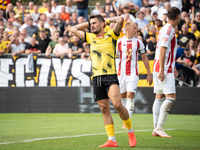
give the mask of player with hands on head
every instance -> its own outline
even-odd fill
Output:
[[[136,144],[136,140],[132,126],[131,121],[126,108],[122,105],[120,92],[115,63],[116,51],[116,44],[120,34],[123,24],[123,17],[117,17],[107,18],[106,21],[108,23],[116,23],[113,29],[112,29],[107,32],[104,31],[105,26],[105,22],[104,18],[100,15],[91,16],[89,22],[82,23],[75,26],[71,28],[72,33],[79,37],[84,41],[90,44],[90,53],[92,64],[93,79],[94,97],[98,104],[101,110],[103,117],[105,127],[108,137],[108,141],[104,144],[98,147],[118,147],[115,137],[114,128],[114,123],[110,111],[110,105],[109,98],[113,104],[113,105],[118,112],[120,117],[125,125],[128,131],[129,141],[129,145],[133,148]],[[92,33],[89,33],[82,31],[85,28],[90,27]]]

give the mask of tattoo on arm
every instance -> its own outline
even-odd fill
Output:
[[[119,35],[123,26],[123,19],[122,19],[116,23],[113,30],[115,34]]]
[[[118,95],[114,95],[112,98],[118,97]]]

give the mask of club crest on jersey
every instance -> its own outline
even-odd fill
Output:
[[[126,52],[127,57],[127,61],[130,61],[131,60],[132,50],[133,49],[128,49]]]
[[[102,38],[107,39],[108,37],[108,35],[106,35]]]
[[[163,41],[168,41],[168,38],[163,37]]]

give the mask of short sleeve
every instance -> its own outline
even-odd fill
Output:
[[[159,41],[160,39],[160,46],[167,47],[168,47],[169,43],[170,41],[171,43],[171,40],[170,35],[172,31],[172,27],[170,25],[167,30],[162,31],[160,34]]]
[[[92,42],[92,37],[95,36],[95,35],[91,33],[87,33],[86,31],[85,36],[85,41],[89,44],[93,43]]]
[[[139,43],[139,47],[138,51],[140,55],[146,53],[145,47],[142,41],[138,39]]]
[[[107,32],[107,34],[109,34],[116,40],[118,40],[119,36],[120,35],[116,35],[113,30],[113,29]]]

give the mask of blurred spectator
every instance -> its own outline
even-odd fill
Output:
[[[54,31],[52,35],[52,41],[49,43],[45,53],[45,56],[48,57],[49,55],[55,47],[56,44],[58,43],[59,35],[60,32],[58,31]]]
[[[8,48],[12,48],[11,49],[12,56],[16,56],[18,54],[24,53],[25,51],[25,45],[20,43],[18,37],[12,37],[10,43],[8,44]]]
[[[77,7],[78,15],[77,13],[78,17],[81,16],[82,16],[87,19],[85,20],[88,21],[88,0],[73,0],[73,2],[77,2]]]
[[[167,22],[167,17],[168,19],[167,13],[164,13],[162,19],[162,26],[164,26]],[[177,29],[178,31],[178,26]]]
[[[35,4],[33,8],[34,12],[30,14],[32,15],[31,16],[33,20],[33,21],[37,23],[40,15],[40,13],[38,13],[38,6],[36,5]]]
[[[182,4],[182,0],[170,0],[171,7],[176,7],[180,9],[181,12]]]
[[[158,15],[157,12],[154,12],[152,16],[153,19],[150,23],[150,25],[155,25],[155,21],[158,19]]]
[[[31,41],[30,42],[31,44],[26,48],[25,53],[28,54],[32,54],[30,53],[36,54],[41,53],[41,51],[38,44],[36,42],[36,37],[32,36],[34,37],[31,37]]]
[[[178,61],[176,61],[175,66],[178,72],[178,77],[176,78],[180,78],[178,79],[183,80],[183,65],[178,63],[176,62]],[[178,39],[177,41],[177,47],[176,60],[180,57],[184,54],[184,47],[183,49],[180,45],[180,41]]]
[[[73,12],[76,12],[77,8],[77,6],[72,5],[72,4],[71,0],[66,0],[66,8],[65,6],[66,12],[70,13],[71,16]]]
[[[127,4],[128,7],[129,3],[133,3],[133,0],[118,0],[117,3],[117,8],[120,9],[118,8],[122,9],[123,6],[124,8]]]
[[[20,21],[19,14],[17,15],[15,15],[14,18],[15,21],[13,22],[13,26],[17,26],[20,27]]]
[[[5,41],[7,45],[10,43],[9,35],[7,31],[4,31],[3,34],[3,39],[1,40]],[[6,52],[7,52],[7,51],[6,50]]]
[[[149,57],[147,57],[151,60],[154,60],[156,47],[156,37],[153,36],[149,42],[146,44],[148,45],[147,48],[148,46],[147,53],[148,55],[149,53]]]
[[[64,36],[63,35],[65,29],[65,25],[66,25],[65,21],[61,19],[61,14],[60,13],[56,13],[56,17],[54,21],[54,23],[57,23],[59,28],[60,28],[60,36]]]
[[[193,21],[197,26],[197,30],[199,30],[200,32],[200,12],[197,12],[196,15],[195,20]]]
[[[196,56],[195,64],[200,64],[200,42],[197,47]]]
[[[168,2],[164,2],[164,9],[160,9],[162,10],[158,13],[161,13],[158,15],[158,19],[162,20],[163,18],[163,14],[166,14],[171,7],[170,3]]]
[[[182,0],[182,13],[184,11],[188,13],[191,12],[192,11],[192,3],[191,5],[190,0]],[[190,11],[190,10],[191,10],[191,11]]]
[[[39,36],[39,40],[38,41],[41,52],[41,53],[45,53],[48,46],[51,41],[51,38],[50,40],[49,36],[46,35],[46,30],[42,29],[44,30],[40,30]]]
[[[194,64],[195,57],[192,56],[191,53],[190,49],[187,46],[184,51],[185,54],[184,54],[180,57],[177,59],[177,61],[179,64],[183,64],[183,81],[189,84],[193,85],[194,81],[194,71],[190,69]]]
[[[51,9],[52,9],[51,5],[48,5],[48,11],[45,12],[45,13],[47,17],[48,18],[52,18],[52,14]]]
[[[157,30],[157,34],[155,35],[157,35],[162,27],[162,21],[158,19],[156,20],[155,21],[155,25]]]
[[[147,19],[144,19],[144,13],[141,11],[139,11],[138,14],[138,18],[136,20],[137,25],[138,23],[138,28],[141,29],[142,29],[149,23]]]
[[[200,40],[200,33],[198,29],[197,31],[197,26],[194,22],[191,27],[191,31],[190,32],[194,34],[197,40],[198,43]]]
[[[145,37],[145,44],[147,44],[150,40],[151,42],[152,38],[156,38],[156,36],[157,30],[155,25],[151,25],[150,24],[149,28],[148,32],[149,31],[147,35]]]
[[[100,14],[101,4],[100,2],[96,2],[95,8],[91,13],[91,15],[96,15]]]
[[[8,32],[8,33],[10,37],[13,33],[13,23],[10,21],[8,21],[7,24],[7,28],[4,30]]]
[[[28,43],[30,43],[31,37],[27,35],[27,29],[26,28],[22,30],[21,33],[24,34],[25,38],[24,41]]]
[[[53,50],[53,55],[54,53],[57,57],[62,56],[68,54],[68,57],[71,58],[72,56],[70,52],[69,54],[69,47],[68,43],[65,43],[63,37],[60,37],[58,40],[59,43],[55,45],[55,48]]]
[[[181,18],[180,22],[178,26],[178,30],[181,31],[183,23],[184,25],[185,23],[185,17],[188,16],[187,11],[186,13],[185,11],[181,13]]]
[[[129,3],[128,7],[129,9],[129,13],[135,17],[136,17],[136,14],[140,9],[138,6],[132,3]]]
[[[61,7],[62,6],[58,5],[58,1],[56,0],[51,0],[51,1],[52,10],[51,8],[52,13],[56,13],[54,14],[59,13],[61,12]]]
[[[192,7],[192,20],[194,20],[195,16],[195,14],[198,14],[196,13],[200,11],[200,6],[199,2],[200,4],[199,0],[193,0]]]
[[[188,31],[191,31],[191,27],[192,23],[191,25],[191,20],[189,16],[186,16],[185,19],[185,23],[188,27]]]
[[[13,32],[12,36],[10,37],[19,37],[20,31],[18,29],[14,29]]]
[[[150,23],[153,19],[152,16],[147,14],[146,15],[147,9],[148,8],[143,7],[139,10],[143,12],[145,16],[144,15],[144,19],[147,19]]]
[[[0,33],[3,33],[5,29],[4,25],[0,25]]]
[[[72,42],[71,41],[71,40],[68,34],[65,34],[63,37],[65,42],[68,43]]]
[[[84,51],[81,55],[82,60],[83,59],[90,60],[90,48],[89,44],[85,42],[83,45]]]
[[[26,15],[25,7],[26,6],[22,5],[20,7],[20,21],[24,22],[25,15]]]
[[[61,19],[65,21],[68,20],[70,20],[70,13],[66,12],[65,9],[65,5],[62,5],[61,8],[61,14],[60,12],[61,16]]]
[[[40,33],[40,31],[44,30],[46,35],[48,36],[46,37],[51,37],[51,33],[49,29],[47,28],[45,28],[44,23],[44,21],[43,20],[39,20],[39,26],[40,26],[37,31],[37,36],[39,39]]]
[[[3,15],[0,11],[0,19],[4,21],[2,23],[1,21],[1,26],[2,24],[6,25],[6,21],[7,22],[5,18],[3,18]]]
[[[3,37],[1,35],[0,37],[0,56],[2,56],[2,54],[6,53],[6,47],[7,49],[6,43],[7,42],[3,41]]]
[[[76,36],[74,34],[73,38],[73,42],[70,42],[69,45],[69,53],[71,53],[73,55],[81,54],[83,51],[83,44],[82,40],[81,40]]]
[[[158,18],[161,19],[162,19],[162,14],[164,13],[162,13],[164,9],[164,7],[160,5],[160,0],[154,0],[155,4],[152,8],[151,6],[151,14],[152,16],[155,11],[158,15]]]
[[[110,4],[106,4],[105,8],[105,12],[107,16],[109,16],[111,12],[111,5]]]
[[[42,6],[43,4],[43,6],[38,9],[38,12],[41,14],[43,14],[48,11],[48,8],[49,4],[48,0],[43,0]]]
[[[7,7],[3,14],[3,16],[7,21],[10,17],[10,14],[9,13],[13,11],[13,4],[11,3],[10,2],[7,6]]]
[[[180,40],[180,46],[182,47],[186,47],[187,43],[188,43],[189,39],[194,39],[192,40],[196,41],[196,38],[193,33],[189,33],[188,31],[188,27],[185,23],[182,27],[182,34],[179,34],[177,38],[178,39]]]
[[[149,2],[149,0],[143,0],[144,6],[146,8],[151,8],[152,6]]]
[[[7,21],[10,21],[14,22],[15,20],[15,12],[13,10],[9,12],[9,17]]]
[[[29,13],[33,13],[34,11],[33,9],[34,5],[34,4],[31,0],[28,4],[28,9]]]
[[[73,13],[72,14],[72,19],[69,23],[68,25],[70,26],[74,26],[78,24],[77,19],[77,13],[75,12]]]
[[[128,14],[130,19],[131,19],[132,22],[136,22],[136,20],[134,16],[130,14],[129,13],[129,8],[127,7],[123,7],[123,15],[121,15],[124,19],[124,15],[127,14]]]
[[[26,27],[27,31],[27,35],[31,37],[34,35],[36,36],[37,35],[38,27],[34,25],[33,24],[33,19],[31,18],[29,18],[28,22],[28,26]]]
[[[193,39],[189,39],[187,46],[190,50],[191,51],[191,55],[195,57],[196,53],[196,48],[195,41]]]
[[[33,19],[32,18],[30,15],[26,15],[24,20],[24,24],[20,27],[20,31],[21,31],[25,28],[29,26],[29,19]],[[33,25],[37,25],[34,21],[33,24]]]
[[[25,33],[21,32],[19,36],[20,43],[24,44],[25,48],[24,51],[28,46],[29,44],[30,46],[30,41],[29,43],[25,41],[26,36]],[[25,29],[24,28],[24,30],[25,30]]]
[[[49,28],[50,25],[49,24],[47,20],[47,18],[46,14],[40,14],[39,20],[43,20],[44,22],[44,26],[45,28]],[[39,23],[38,25],[39,29],[41,27]]]
[[[18,0],[16,1],[16,5],[13,9],[17,15],[18,14],[20,13],[20,7],[22,4],[22,0]]]
[[[137,7],[138,5],[139,9],[142,7],[142,1],[140,0],[133,0],[133,2]]]
[[[61,34],[61,32],[60,28],[59,28],[57,23],[54,23],[51,29],[50,28],[51,34],[52,36],[55,31],[59,31]]]

